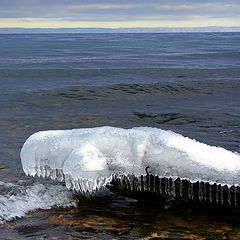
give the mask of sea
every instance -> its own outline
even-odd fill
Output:
[[[219,212],[190,210],[185,208],[167,207],[163,208],[157,204],[139,201],[121,196],[113,196],[77,199],[74,193],[66,188],[63,184],[41,178],[26,176],[23,171],[20,158],[20,151],[25,141],[31,134],[43,130],[86,128],[105,126],[128,128],[145,126],[169,130],[212,146],[222,147],[236,153],[240,153],[240,33],[207,33],[172,33],[54,34],[0,34],[0,239],[166,239],[240,239],[240,216],[219,216]]]

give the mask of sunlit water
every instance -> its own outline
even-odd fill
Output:
[[[64,186],[27,177],[23,172],[19,155],[24,141],[34,132],[51,129],[66,129],[103,126],[112,126],[126,128],[141,126],[157,127],[166,130],[171,130],[210,145],[220,146],[234,152],[239,152],[240,100],[239,94],[240,86],[240,33],[201,33],[195,34],[89,34],[37,35],[0,35],[0,66],[0,204],[0,220],[8,223],[0,225],[1,239],[128,239],[150,238],[209,239],[223,239],[227,236],[238,240],[239,226],[236,217],[219,217],[213,212],[179,210],[175,208],[163,209],[156,205],[141,203],[128,199],[113,197],[90,202],[86,200],[81,202],[78,208],[71,192],[67,191]],[[16,217],[22,217],[12,221]]]

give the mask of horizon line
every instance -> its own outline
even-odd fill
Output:
[[[240,28],[240,26],[227,26],[216,25],[212,26],[199,26],[189,27],[185,26],[179,27],[180,26],[176,27],[172,26],[173,27],[115,27],[117,28],[113,27],[0,27],[0,29],[149,29],[174,28],[188,28],[192,29],[197,28]]]
[[[202,26],[200,27],[120,27],[116,28],[100,27],[95,28],[93,27],[76,27],[72,28],[68,27],[56,28],[43,28],[39,27],[37,28],[15,27],[10,27],[0,28],[0,34],[16,34],[27,33],[31,34],[38,33],[65,33],[182,33],[187,32],[185,33],[198,32],[240,32],[240,27],[232,26]]]

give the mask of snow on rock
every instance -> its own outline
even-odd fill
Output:
[[[185,178],[191,181],[205,181],[231,185],[239,185],[240,169],[240,156],[234,153],[220,147],[210,146],[188,138],[176,133],[155,128],[145,127],[138,127],[130,129],[126,129],[110,127],[100,127],[96,128],[65,130],[55,130],[38,132],[29,137],[24,144],[21,151],[21,159],[24,172],[29,175],[34,176],[36,175],[65,181],[68,188],[86,192],[94,191],[102,188],[111,181],[111,176],[116,173],[141,175],[139,174],[145,174],[145,167],[149,165],[149,172],[162,177]]]

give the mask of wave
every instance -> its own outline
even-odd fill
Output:
[[[112,96],[116,96],[123,97],[127,95],[140,95],[162,94],[160,95],[167,94],[176,95],[189,93],[198,92],[198,90],[190,87],[179,84],[162,84],[157,84],[146,85],[136,84],[122,84],[114,85],[107,87],[92,88],[86,87],[74,87],[62,89],[58,89],[54,91],[50,91],[42,93],[42,96],[52,96],[62,98],[77,100],[95,100]]]
[[[162,124],[169,123],[175,125],[179,125],[187,123],[192,124],[190,123],[195,123],[199,120],[195,116],[191,115],[185,115],[181,113],[174,113],[152,114],[146,113],[134,112],[133,114],[139,118],[141,119],[145,119],[149,120],[154,119],[154,123],[155,122],[158,124]]]
[[[0,182],[0,187],[1,191],[0,198],[0,225],[6,222],[14,219],[18,217],[22,217],[31,211],[38,209],[49,209],[53,207],[65,207],[76,206],[76,203],[72,196],[72,193],[63,186],[58,184],[40,183],[34,183],[28,186],[24,186],[23,184],[14,184],[10,183]]]
[[[127,76],[133,76],[135,75],[139,77],[141,76],[143,77],[145,76],[149,78],[154,77],[161,77],[161,79],[175,79],[185,77],[198,78],[202,77],[206,78],[208,76],[212,78],[217,75],[232,76],[232,75],[236,76],[240,69],[236,67],[230,67],[225,69],[221,68],[216,68],[212,69],[206,68],[180,68],[168,67],[156,68],[152,67],[130,68],[125,67],[119,68],[89,68],[78,68],[74,69],[62,68],[53,68],[49,69],[41,68],[29,68],[31,69],[23,68],[19,69],[15,68],[11,69],[1,69],[0,74],[0,78],[15,78],[19,79],[46,78],[69,78],[67,79],[76,78],[99,77],[113,76],[121,74],[124,80],[124,74],[130,74]],[[109,85],[105,83],[102,85]]]
[[[220,92],[223,96],[223,94],[233,94],[233,91],[239,88],[239,81],[232,80],[230,81],[206,81],[202,82],[198,81],[165,82],[161,82],[150,84],[115,84],[107,86],[100,86],[96,87],[92,86],[75,86],[62,88],[58,88],[53,90],[39,92],[41,96],[49,97],[62,98],[72,100],[91,100],[104,100],[109,97],[117,97],[123,99],[127,97],[140,97],[138,98],[150,97],[154,95],[158,98],[162,96],[164,97],[187,96],[197,96],[216,95]],[[178,77],[184,77],[183,75]]]

